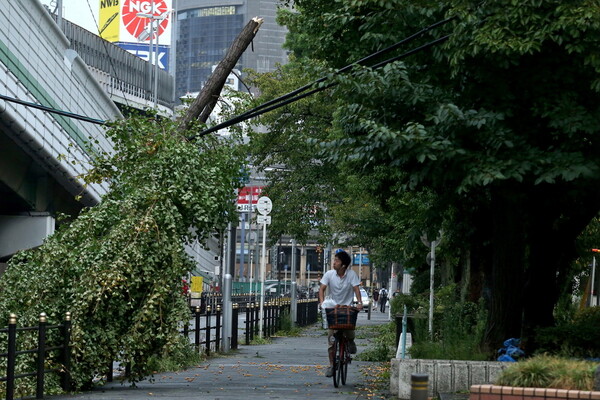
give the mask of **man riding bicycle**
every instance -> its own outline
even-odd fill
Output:
[[[359,291],[360,280],[358,276],[353,270],[349,269],[351,259],[347,252],[341,250],[337,250],[333,262],[333,269],[326,272],[320,281],[321,285],[319,291],[319,305],[321,305],[325,299],[325,291],[329,287],[329,297],[338,305],[352,305],[354,296],[356,296],[358,310],[362,309],[362,302],[360,290]],[[329,365],[326,374],[327,377],[331,377],[333,373],[333,363],[335,356],[333,353],[333,346],[335,329],[328,329],[328,343]],[[344,335],[349,341],[348,349],[351,354],[355,354],[357,350],[354,340],[355,336],[354,330],[344,330]]]

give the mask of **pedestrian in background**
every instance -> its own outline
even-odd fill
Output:
[[[378,290],[374,290],[373,295],[373,297],[374,307],[376,311],[378,308],[378,304],[379,292]]]
[[[383,314],[385,312],[387,300],[388,298],[388,293],[384,285],[382,287],[379,293],[379,298],[380,310]]]

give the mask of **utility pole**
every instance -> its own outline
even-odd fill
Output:
[[[57,0],[57,6],[56,10],[57,16],[57,24],[62,32],[63,30],[63,0]]]
[[[193,121],[197,119],[202,122],[206,122],[216,103],[228,76],[243,53],[252,41],[258,30],[263,22],[262,18],[255,17],[245,26],[228,50],[225,56],[217,66],[196,98],[191,104],[186,114],[178,119],[180,130],[185,131],[189,128]]]

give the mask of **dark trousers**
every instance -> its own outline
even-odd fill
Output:
[[[380,306],[380,310],[381,312],[385,312],[387,300],[387,297],[380,297],[379,300]]]

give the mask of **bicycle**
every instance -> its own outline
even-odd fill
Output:
[[[339,387],[339,383],[345,386],[347,377],[348,365],[353,361],[348,349],[348,340],[343,333],[343,330],[338,330],[333,335],[334,339],[333,348],[334,355],[333,368],[333,379],[334,387]]]
[[[335,330],[333,336],[333,358],[332,373],[333,381],[335,388],[339,387],[339,384],[345,385],[347,376],[348,366],[351,362],[352,358],[348,347],[349,341],[344,334],[344,330],[353,330],[355,326],[357,317],[359,311],[357,308],[349,306],[337,306],[333,309],[326,309],[328,327]]]

